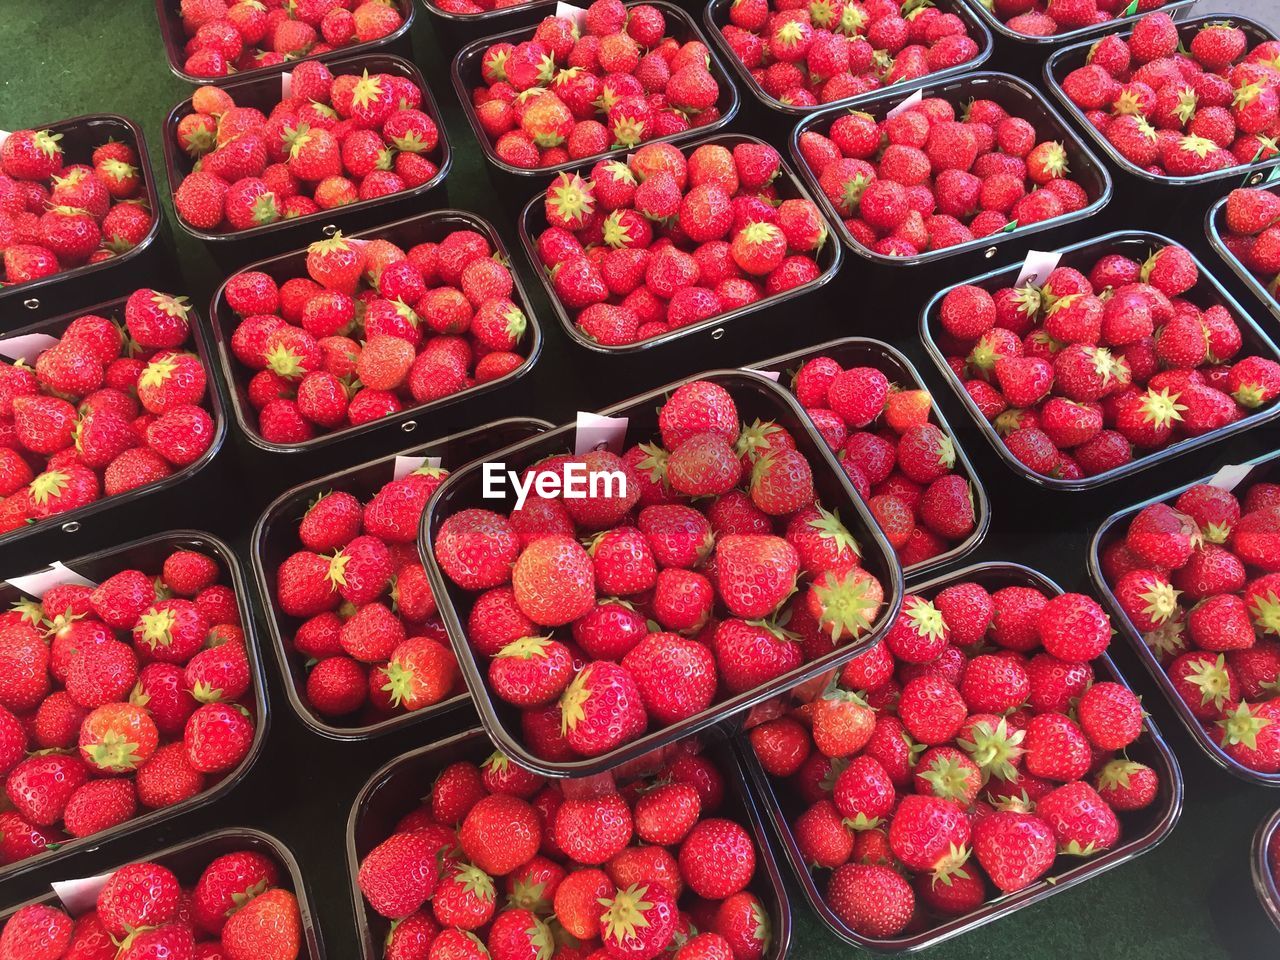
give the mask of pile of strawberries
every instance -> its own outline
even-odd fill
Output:
[[[445,518],[431,543],[436,563],[447,579],[474,596],[466,619],[468,641],[487,663],[488,693],[518,710],[525,748],[551,763],[605,754],[647,733],[681,723],[724,698],[771,685],[809,661],[857,640],[876,626],[885,603],[881,582],[862,566],[859,546],[838,515],[815,501],[813,469],[786,429],[769,420],[743,424],[729,391],[714,382],[694,381],[676,388],[659,412],[660,443],[635,443],[620,456],[608,451],[550,457],[529,468],[543,482],[557,480],[568,467],[589,475],[615,470],[627,483],[598,484],[583,497],[531,497],[507,516],[482,508],[464,509]]]
[[[174,189],[173,199],[178,215],[187,224],[203,231],[238,232],[424,186],[438,175],[441,136],[435,119],[423,110],[423,91],[409,78],[392,74],[331,74],[325,63],[307,60],[293,69],[291,94],[274,105],[268,116],[255,107],[237,106],[228,92],[213,86],[199,87],[192,96],[192,112],[181,116],[174,133],[179,147],[198,162]]]
[[[306,258],[307,276],[291,278],[280,284],[264,272],[246,271],[230,277],[223,291],[228,305],[242,318],[231,338],[232,353],[252,374],[245,388],[263,439],[275,443],[298,443],[337,429],[364,424],[510,374],[527,361],[519,350],[529,321],[512,297],[516,295],[511,270],[497,259],[487,237],[473,230],[457,229],[438,242],[422,242],[405,251],[385,239],[357,240],[338,233],[309,245]]]
[[[472,101],[482,134],[488,137],[499,160],[520,168],[547,167],[636,146],[645,141],[678,134],[719,120],[720,84],[708,68],[712,61],[706,45],[695,38],[682,43],[668,35],[664,12],[648,4],[625,5],[621,0],[595,0],[582,15],[582,26],[569,17],[552,16],[542,19],[530,39],[516,44],[501,42],[489,46],[481,57],[481,85],[472,90]]]
[[[1224,207],[1224,230],[1221,235],[1224,245],[1249,272],[1255,275],[1274,299],[1280,300],[1280,194],[1265,188],[1241,188],[1231,191]]]
[[[252,703],[252,673],[236,598],[217,559],[192,550],[177,550],[166,557],[160,570],[122,569],[94,588],[74,582],[51,587],[39,601],[25,600],[0,616],[0,767],[10,808],[0,813],[0,864],[14,863],[73,838],[87,837],[130,820],[139,812],[169,807],[195,797],[240,765],[254,741],[254,719],[241,703]]]
[[[1153,10],[1165,5],[1168,0],[1139,0],[1133,11],[1129,10],[1130,0],[981,0],[982,4],[1011,30],[1029,36],[1046,36],[1094,26],[1137,12]]]
[[[8,135],[0,146],[0,253],[3,257],[0,279],[5,286],[24,283],[90,263],[98,263],[129,251],[145,239],[153,224],[137,153],[131,145],[114,140],[94,148],[88,162],[68,162],[60,142],[63,136],[47,130],[21,130]]]
[[[426,502],[448,475],[444,469],[425,465],[398,479],[389,480],[365,504],[349,492],[338,490],[321,494],[309,507],[298,525],[298,548],[276,570],[276,600],[283,614],[301,621],[292,633],[291,650],[309,664],[304,698],[316,712],[327,719],[342,718],[366,724],[427,707],[462,692],[458,667],[447,636],[436,615],[436,603],[416,549],[419,519]]]
[[[1070,593],[1050,597],[1035,587],[1014,583],[996,589],[959,577],[929,596],[908,595],[886,638],[850,661],[825,692],[791,712],[750,729],[749,739],[764,770],[785,782],[789,808],[801,811],[791,825],[804,862],[825,873],[825,900],[839,919],[856,934],[878,940],[927,929],[939,918],[964,916],[990,900],[1031,886],[1059,865],[1058,856],[1085,857],[1110,849],[1123,839],[1123,814],[1150,806],[1160,789],[1158,772],[1124,754],[1143,732],[1143,706],[1127,686],[1096,675],[1092,663],[1111,641],[1109,618],[1091,597]]]
[[[1259,355],[1242,355],[1242,333],[1230,311],[1223,305],[1197,306],[1198,265],[1187,249],[1172,245],[1155,250],[1143,264],[1118,253],[1101,255],[1085,273],[1071,267],[1055,267],[1042,283],[988,290],[967,283],[950,289],[942,300],[939,319],[944,335],[940,344],[951,368],[983,416],[995,426],[1012,456],[1035,473],[1067,480],[1104,474],[1185,439],[1212,433],[1271,403],[1280,393],[1280,364]]]
[[[429,6],[450,14],[473,15],[498,10],[521,6],[533,0],[476,0],[429,0]]]
[[[881,121],[862,111],[837,116],[824,133],[807,129],[798,139],[799,154],[813,173],[835,216],[841,217],[854,242],[885,256],[912,256],[1058,217],[1084,208],[1090,200],[1084,188],[1070,176],[1067,153],[1061,142],[1043,139],[1032,123],[1007,111],[993,100],[977,99],[969,102],[958,120],[955,104],[931,96]]]
[[[716,765],[704,755],[682,754],[657,775],[598,792],[568,794],[496,753],[481,765],[463,759],[442,769],[418,808],[406,812],[393,834],[364,856],[356,879],[369,907],[393,923],[386,945],[386,958],[457,958],[461,960],[574,957],[598,960],[762,960],[771,942],[771,916],[750,887],[758,866],[752,834],[724,810],[728,785]]]
[[[150,861],[125,865],[111,874],[98,894],[93,908],[75,918],[59,907],[43,902],[23,907],[9,918],[0,934],[0,957],[28,960],[188,960],[211,958],[230,960],[297,960],[302,951],[302,922],[295,894],[281,886],[281,869],[275,861],[259,852],[246,850],[221,855],[210,861],[192,885],[185,885],[169,867]]]
[[[978,524],[969,479],[956,471],[955,443],[932,419],[932,400],[926,389],[892,383],[881,370],[861,365],[845,369],[831,356],[817,356],[805,362],[792,378],[791,389],[839,461],[849,479],[870,510],[905,568],[929,561],[972,534]]]
[[[1245,32],[1229,22],[1212,22],[1198,29],[1184,49],[1176,22],[1166,13],[1152,13],[1138,21],[1127,38],[1113,34],[1098,41],[1090,51],[1087,64],[1072,71],[1062,79],[1062,90],[1120,155],[1145,171],[1163,176],[1190,177],[1277,157],[1276,137],[1280,135],[1280,41],[1268,40],[1249,49]]]
[[[146,288],[135,291],[124,303],[122,326],[115,318],[89,314],[71,321],[54,344],[38,353],[33,365],[23,361],[0,363],[0,431],[6,439],[0,451],[0,532],[12,531],[85,506],[97,500],[151,484],[197,462],[208,451],[217,429],[209,410],[207,372],[193,348],[187,300]]]
[[[282,64],[308,56],[320,55],[349,45],[379,40],[392,34],[404,24],[396,4],[387,0],[190,0],[181,0],[180,11],[183,28],[188,38],[184,48],[183,71],[197,77],[222,77],[241,71]]]
[[[1264,773],[1280,773],[1280,484],[1258,481],[1240,495],[1209,484],[1194,485],[1171,502],[1147,506],[1134,516],[1123,536],[1103,551],[1102,569],[1119,607],[1162,665],[1188,710],[1198,719],[1205,733],[1227,756],[1246,767]]]
[[[585,179],[575,173],[562,173],[548,186],[544,205],[547,227],[537,236],[537,254],[561,303],[570,311],[583,334],[604,346],[619,346],[646,340],[741,308],[817,280],[823,272],[815,257],[828,236],[828,224],[813,202],[798,196],[783,199],[774,181],[789,176],[776,149],[761,141],[746,141],[731,147],[707,143],[686,154],[672,144],[648,144],[623,160],[600,160]]]
[[[736,0],[728,6],[728,23],[720,29],[726,44],[768,96],[790,106],[814,106],[848,99],[896,83],[908,83],[936,72],[956,68],[977,58],[981,50],[962,17],[919,0],[909,0],[901,5],[893,0],[871,0],[865,4],[856,0],[823,0],[801,5],[775,0]]]

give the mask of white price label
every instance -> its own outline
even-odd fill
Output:
[[[583,8],[578,7],[574,5],[562,2],[557,2],[554,15],[558,18],[568,19],[575,24],[580,32],[586,30],[586,21],[587,11]]]
[[[51,886],[68,913],[73,917],[77,917],[95,908],[99,894],[113,874],[109,873],[96,876],[67,881],[53,881]]]
[[[1047,277],[1056,267],[1062,254],[1056,251],[1050,252],[1031,250],[1027,254],[1015,283],[1015,287],[1023,287],[1029,284],[1042,285]]]
[[[15,361],[21,360],[28,364],[34,364],[35,360],[40,354],[58,343],[58,338],[45,334],[36,333],[0,340],[0,355]]]
[[[99,585],[67,567],[60,561],[54,561],[47,569],[24,576],[9,578],[7,582],[29,596],[41,598],[53,588],[66,585],[77,585],[95,588]]]
[[[281,87],[282,99],[288,99],[291,95],[292,75],[292,71],[286,71],[281,74]]]
[[[923,98],[923,90],[922,88],[915,91],[905,99],[887,112],[886,118],[892,118],[905,111],[909,110],[913,107],[921,102]]]
[[[0,146],[2,146],[5,141],[10,135],[10,131],[0,130]]]
[[[779,382],[781,371],[761,370],[754,370],[753,372],[765,377],[776,383]]]
[[[596,449],[605,448],[617,453],[621,453],[629,421],[627,417],[608,417],[586,412],[578,412],[576,421],[575,454],[580,455]]]
[[[1247,476],[1253,470],[1253,465],[1247,464],[1235,464],[1222,466],[1208,482],[1209,485],[1229,492],[1234,490]]]
[[[394,480],[402,479],[422,467],[440,468],[442,461],[440,457],[409,456],[400,455],[395,457],[394,474]]]

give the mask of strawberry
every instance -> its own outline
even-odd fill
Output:
[[[254,735],[254,727],[244,708],[231,706],[221,703],[206,703],[197,708],[187,722],[183,737],[188,759],[192,767],[203,773],[215,773],[234,768],[249,753]]]
[[[716,692],[715,659],[703,644],[668,633],[651,633],[625,655],[621,663],[635,678],[643,704],[649,715],[661,723],[670,724],[694,715],[710,705]]]
[[[605,661],[595,661],[582,668],[561,697],[562,731],[574,750],[588,756],[608,752],[642,733],[646,725],[643,700],[635,680],[625,667]]]
[[[298,955],[302,940],[301,919],[296,898],[291,892],[281,889],[272,889],[255,897],[228,919],[222,930],[221,941],[229,960],[249,960],[256,957],[265,960],[287,960]]]
[[[358,866],[357,882],[361,892],[376,912],[393,919],[408,916],[430,897],[437,885],[438,871],[434,849],[420,830],[393,834],[365,855]]]
[[[70,917],[62,911],[44,904],[30,904],[19,909],[6,922],[0,936],[0,956],[17,958],[22,957],[31,960],[56,960],[64,956],[72,941],[74,925]]]
[[[973,825],[974,855],[994,884],[1003,892],[1013,892],[1031,885],[1052,867],[1055,857],[1055,835],[1051,825],[1039,816],[1010,810],[999,810],[981,818]]]
[[[490,662],[489,678],[496,694],[508,702],[525,707],[542,706],[557,698],[570,681],[573,670],[570,653],[564,645],[548,638],[527,637],[505,645]]]
[[[849,928],[865,936],[887,938],[895,936],[906,928],[914,911],[915,898],[909,883],[891,868],[879,865],[847,864],[839,867],[831,874],[826,891],[826,898],[836,916]]]

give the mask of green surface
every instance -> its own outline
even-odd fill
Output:
[[[1257,907],[1248,876],[1249,841],[1257,824],[1280,800],[1280,794],[1233,780],[1206,760],[1183,733],[1136,662],[1120,650],[1119,664],[1142,694],[1182,762],[1187,782],[1186,815],[1169,841],[1149,855],[1039,905],[925,954],[936,958],[1195,958],[1199,960],[1275,956],[1280,940]],[[10,130],[89,112],[121,112],[144,126],[158,174],[161,119],[190,89],[168,72],[150,0],[0,0],[0,127]],[[1277,447],[1275,430],[1259,430],[1201,456],[1074,502],[1069,515],[1057,507],[1062,502],[1018,482],[997,462],[948,396],[943,404],[993,497],[996,528],[976,559],[1014,559],[1040,566],[1070,587],[1085,587],[1084,551],[1093,521],[1129,502],[1190,479],[1221,464]],[[678,361],[635,358],[631,371],[650,387],[711,365],[735,365],[848,333],[871,333],[893,341],[907,351],[935,386],[939,383],[915,341],[915,314],[937,281],[875,273],[860,262],[851,262],[823,296],[775,313],[769,339],[734,339],[740,326],[712,355],[709,342]],[[446,78],[447,64],[421,11],[413,42],[447,116],[456,161],[449,183],[449,201],[495,219],[514,249],[513,206],[493,189]],[[331,960],[355,957],[351,908],[341,872],[348,797],[331,797],[333,830],[298,851],[307,865]],[[564,420],[571,408],[562,402],[565,385],[610,398],[623,396],[621,382],[580,352],[571,354],[559,329],[548,329],[549,348],[515,411]],[[1161,217],[1160,226],[1196,244],[1203,205],[1176,210],[1145,207],[1140,222],[1124,222],[1123,193],[1113,206],[1078,231],[1057,234],[1059,242],[1124,226],[1148,226],[1146,216]],[[796,928],[791,956],[821,960],[854,952],[828,935],[795,894]],[[196,243],[178,241],[186,291],[203,304],[221,276]],[[297,774],[295,791],[265,803],[313,803],[327,776],[277,748],[263,762],[288,764]],[[353,764],[369,769],[417,740],[435,740],[437,730],[422,729],[368,746],[348,745]],[[189,815],[164,832],[165,842],[192,835],[229,816],[217,809]],[[299,733],[273,677],[274,733]],[[247,464],[230,448],[219,459],[231,482]],[[328,454],[322,467],[329,471],[357,460],[349,448]],[[456,428],[467,411],[438,421],[437,435]],[[43,870],[35,879],[47,881],[71,872],[64,866]],[[235,796],[232,811],[248,810],[262,799]],[[733,129],[757,131],[756,116],[739,118]],[[241,529],[256,516],[257,505],[248,504]],[[546,328],[556,327],[549,310],[542,311]]]

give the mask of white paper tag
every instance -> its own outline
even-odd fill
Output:
[[[96,876],[68,881],[55,881],[50,884],[69,915],[74,918],[86,913],[95,907],[99,894],[114,873],[109,873]]]
[[[0,130],[0,146],[2,146],[5,141],[10,135],[10,131]]]
[[[781,371],[761,370],[757,369],[752,371],[769,379],[776,383],[779,382]]]
[[[405,456],[401,455],[396,457],[393,474],[396,480],[402,479],[425,465],[434,468],[441,468],[441,457]]]
[[[585,30],[586,26],[586,19],[587,11],[574,5],[562,2],[557,2],[554,15],[558,18],[568,19],[576,25],[580,32]]]
[[[1253,470],[1253,465],[1245,464],[1223,465],[1208,482],[1210,486],[1230,492],[1234,490],[1247,476]]]
[[[288,99],[291,95],[292,74],[291,70],[281,73],[281,83],[282,99]]]
[[[575,454],[580,455],[603,447],[619,454],[622,449],[629,421],[627,417],[606,417],[591,413],[578,412],[576,421]]]
[[[886,119],[891,118],[905,111],[910,109],[923,100],[923,90],[922,88],[915,91],[900,103],[889,110],[886,115]]]
[[[1056,267],[1062,254],[1056,251],[1050,252],[1030,250],[1027,254],[1015,283],[1015,287],[1023,287],[1029,284],[1041,285],[1048,276]]]
[[[21,360],[29,364],[33,364],[38,355],[58,343],[58,338],[45,334],[36,333],[0,340],[0,355],[15,361]]]
[[[84,577],[67,567],[60,561],[54,561],[48,568],[39,572],[8,579],[7,582],[29,596],[41,598],[50,590],[55,587],[67,585],[78,585],[96,589],[99,584]]]

